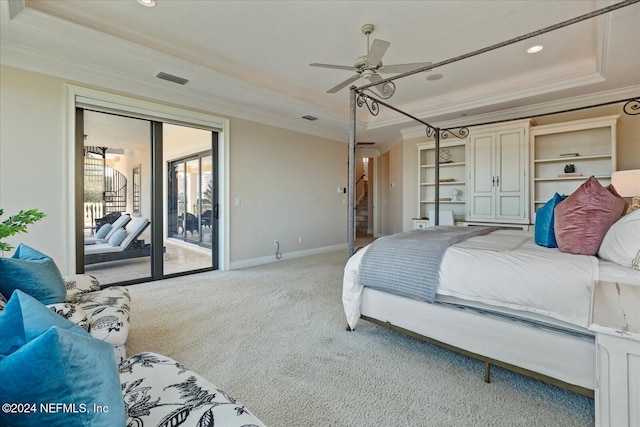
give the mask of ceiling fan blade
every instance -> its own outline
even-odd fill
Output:
[[[317,67],[335,69],[346,70],[350,71],[354,71],[358,70],[355,67],[351,66],[346,66],[329,64],[317,63],[308,64],[313,67]]]
[[[344,81],[331,89],[326,92],[328,93],[335,93],[345,87],[349,84],[361,77],[358,73],[350,78]]]
[[[389,65],[385,65],[378,70],[379,72],[386,73],[403,73],[411,71],[431,65],[432,65],[432,62],[423,62],[419,63],[397,64]]]
[[[368,80],[372,83],[378,83],[381,79],[382,81],[382,76],[379,75],[381,74],[375,74],[371,76],[372,77]],[[378,92],[384,93],[384,85],[387,83],[384,83],[380,85],[376,85],[376,89],[378,89]]]
[[[386,52],[390,45],[390,43],[386,41],[375,39],[372,43],[367,56],[367,62],[370,66],[375,67],[380,63],[383,56]]]

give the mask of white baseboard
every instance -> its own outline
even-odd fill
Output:
[[[346,243],[337,245],[315,248],[293,252],[283,253],[280,260],[276,259],[274,255],[250,259],[235,261],[230,262],[229,268],[231,270],[262,265],[286,259],[289,259],[307,256],[347,249],[348,245]]]

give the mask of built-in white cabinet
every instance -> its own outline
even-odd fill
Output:
[[[440,169],[439,178],[440,188],[439,186],[440,211],[451,211],[455,220],[463,220],[465,216],[465,203],[467,194],[466,177],[466,139],[457,139],[453,141],[440,142],[440,152],[437,156],[434,142],[417,144],[418,149],[419,169],[419,219],[429,218],[429,211],[435,210],[435,190],[436,186],[435,175],[436,162],[439,162]],[[424,228],[428,222],[418,221],[413,228]]]
[[[467,221],[510,223],[529,223],[529,206],[528,202],[529,188],[528,174],[529,140],[529,130],[532,120],[523,120],[504,123],[499,125],[492,125],[473,128],[470,133],[467,148],[467,166],[468,170],[466,216]]]
[[[605,186],[610,184],[612,172],[616,170],[616,125],[619,115],[608,116],[532,127],[530,131],[531,161],[530,167],[533,177],[531,184],[531,202],[532,222],[535,222],[535,211],[550,199],[556,192],[562,195],[570,195],[588,178],[593,175]],[[573,165],[575,171],[565,173],[566,165]]]

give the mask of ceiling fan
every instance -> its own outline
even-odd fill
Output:
[[[369,35],[374,31],[374,25],[370,24],[366,24],[361,27],[361,31],[367,36],[367,55],[363,56],[357,58],[353,66],[348,66],[318,63],[311,63],[310,66],[317,67],[355,71],[356,74],[327,91],[327,93],[335,93],[361,77],[366,79],[373,83],[383,80],[379,73],[403,73],[427,66],[433,64],[429,62],[411,63],[405,64],[383,65],[382,58],[391,44],[387,41],[376,39],[369,46]],[[376,87],[382,94],[386,93],[386,84],[377,85]]]

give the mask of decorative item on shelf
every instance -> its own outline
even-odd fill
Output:
[[[439,158],[439,162],[440,164],[447,163],[453,163],[451,151],[449,150],[443,149],[445,150],[440,150]]]
[[[580,172],[571,172],[573,173],[568,173],[558,174],[559,179],[560,178],[580,177],[584,175]]]
[[[461,191],[455,188],[453,190],[452,188],[451,194],[452,198],[450,199],[453,201],[459,201],[459,196],[461,195]]]
[[[570,153],[560,153],[559,156],[562,157],[578,157],[580,153],[574,152]]]
[[[566,164],[564,168],[564,172],[568,174],[569,173],[574,173],[575,171],[575,165],[573,164]]]
[[[440,184],[441,183],[453,182],[457,181],[453,178],[443,178],[439,179]]]
[[[449,201],[453,200],[451,198],[443,197],[444,198],[439,198],[439,201]]]
[[[632,210],[640,209],[640,169],[636,169],[634,170],[629,170],[613,172],[611,178],[611,183],[620,196],[625,197],[630,197],[632,202],[630,208]]]

